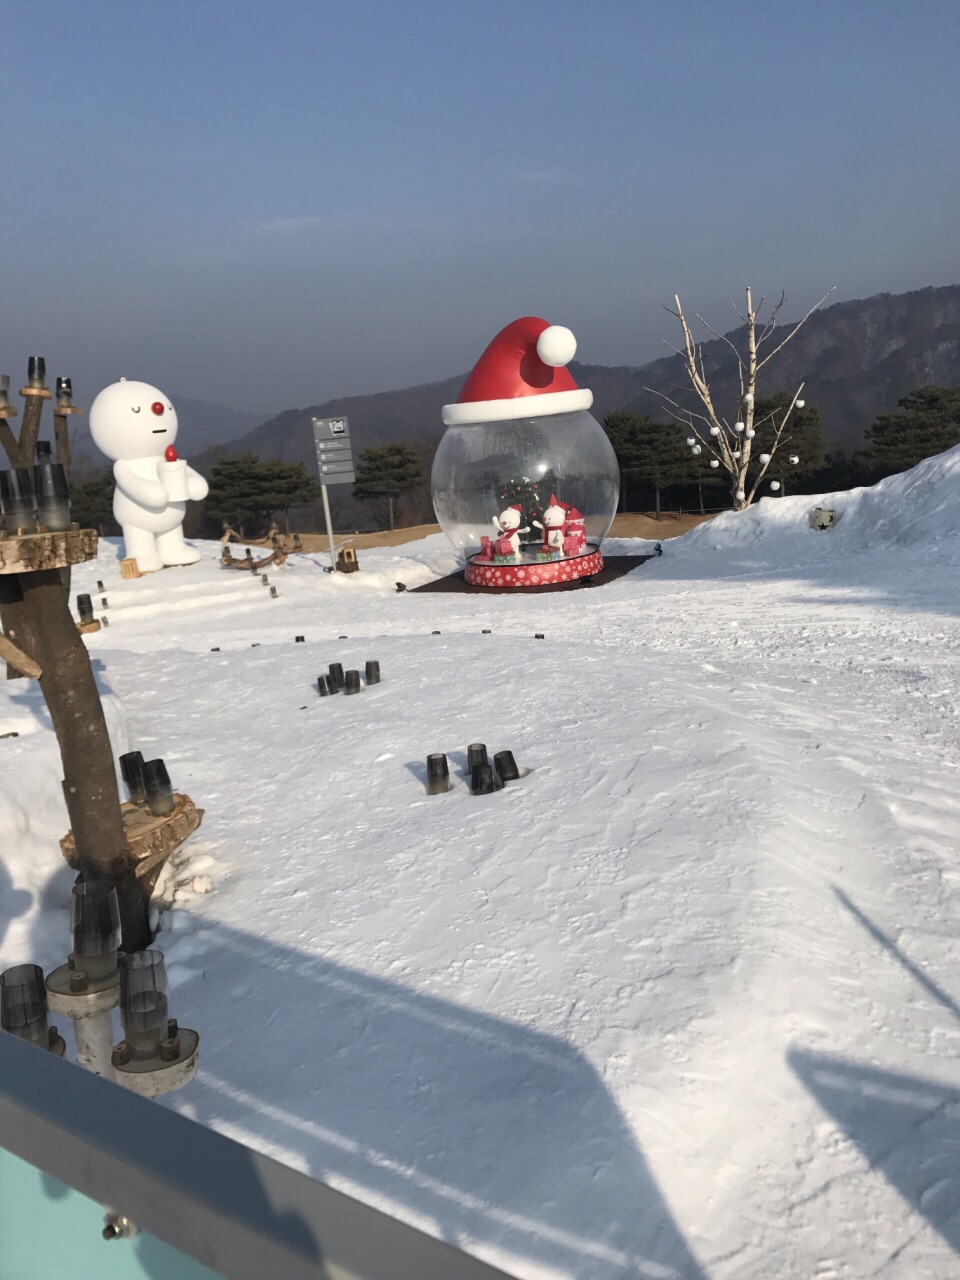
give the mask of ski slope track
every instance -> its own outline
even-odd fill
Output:
[[[223,571],[209,542],[200,565],[124,582],[114,541],[73,574],[76,593],[104,579],[110,627],[89,638],[115,748],[165,757],[175,785],[207,810],[202,828],[161,878],[154,906],[171,978],[173,1013],[202,1034],[199,1079],[166,1104],[527,1278],[784,1280],[947,1280],[960,1274],[960,587],[960,449],[866,490],[764,501],[664,543],[664,555],[602,589],[527,597],[399,593],[458,566],[443,538],[360,553],[360,574],[325,575],[323,555],[294,557],[269,580]],[[0,964],[62,962],[71,882],[56,845],[66,826],[56,745],[37,687],[19,679],[0,686],[0,763]],[[513,750],[525,776],[490,797],[471,797],[463,780],[468,742]],[[356,697],[317,698],[315,679],[333,661],[361,669],[377,658],[384,680]],[[455,787],[442,797],[424,795],[425,757],[447,751]],[[839,511],[835,528],[815,532],[807,519],[815,504]],[[609,553],[644,553],[648,542],[609,542]]]

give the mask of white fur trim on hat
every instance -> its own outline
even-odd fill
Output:
[[[449,404],[442,407],[442,420],[446,426],[476,424],[493,421],[504,421],[560,414],[590,409],[593,402],[592,390],[586,389],[574,389],[560,392],[547,392],[505,399]]]
[[[563,367],[573,359],[577,349],[577,343],[573,332],[565,326],[551,325],[541,332],[537,341],[537,353],[544,364],[553,367]]]

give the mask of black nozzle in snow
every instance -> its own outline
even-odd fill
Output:
[[[483,763],[474,766],[471,773],[471,793],[475,795],[484,795],[493,793],[496,788],[491,764]]]
[[[535,639],[541,640],[545,638],[544,633],[535,633],[534,636]]]
[[[496,770],[502,783],[505,783],[519,779],[520,775],[512,751],[502,751],[495,754],[493,758]]]
[[[305,637],[302,635],[296,635],[295,638],[295,643],[305,643]]]
[[[117,955],[121,940],[120,916],[116,888],[112,883],[100,880],[78,882],[74,887],[71,908],[71,932],[75,969],[84,971],[91,979],[98,981],[115,973],[117,966]]]
[[[482,629],[481,634],[487,635],[492,634],[492,633],[491,629]]]
[[[103,592],[105,589],[104,583],[102,580],[98,580],[96,584],[96,588],[98,592]]]
[[[5,522],[8,530],[15,532],[17,528],[28,528],[36,523],[36,504],[34,495],[31,471],[27,468],[14,468],[9,470],[0,471],[0,510],[5,518]]]
[[[101,607],[105,609],[109,608],[108,604],[108,600],[105,596],[101,598]]]
[[[362,687],[359,670],[348,670],[345,674],[345,686],[343,691],[346,695],[360,693]]]
[[[438,630],[434,630],[431,634],[434,635],[439,635],[442,633]]]
[[[320,697],[326,697],[337,690],[331,688],[329,676],[321,675],[318,678],[318,693]]]
[[[153,815],[159,817],[166,816],[173,812],[175,805],[172,786],[165,763],[161,758],[143,763],[142,773],[147,805]]]
[[[76,599],[76,604],[79,616],[80,623],[84,625],[91,623],[95,620],[91,596],[88,594],[79,594]]]
[[[130,801],[134,804],[142,804],[146,802],[146,797],[143,773],[144,763],[142,752],[138,751],[132,751],[121,756],[119,760],[122,776],[127,789]]]
[[[328,680],[331,686],[331,692],[338,692],[343,689],[345,681],[344,673],[344,669],[341,663],[330,663]]]
[[[471,771],[475,766],[488,763],[488,758],[486,745],[481,743],[476,743],[468,745],[467,756],[467,766]]]
[[[407,588],[405,584],[401,582],[398,582],[395,584],[396,588],[396,592],[399,593],[407,591]]]
[[[365,664],[365,681],[367,685],[379,683],[381,679],[379,662],[375,660],[367,660]]]
[[[275,599],[278,598],[278,593],[276,585],[270,585],[270,596]]]
[[[120,1010],[125,1039],[134,1056],[145,1057],[155,1053],[167,1033],[168,1009],[168,988],[163,955],[160,951],[148,950],[124,956],[120,968]]]
[[[268,575],[262,573],[261,577],[261,581],[262,585],[269,585]]]
[[[105,628],[109,626],[109,621],[107,617],[103,616],[100,620],[101,626]]]
[[[444,753],[429,754],[426,761],[427,771],[426,794],[431,795],[445,793],[449,788],[449,770],[447,758]]]
[[[20,964],[0,973],[0,1028],[20,1038],[46,1047],[48,1042],[47,999],[43,973],[39,966],[32,964]]]

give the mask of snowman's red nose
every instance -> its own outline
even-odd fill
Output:
[[[151,406],[151,410],[155,415],[159,416],[164,413],[164,405],[160,402],[154,402]]]

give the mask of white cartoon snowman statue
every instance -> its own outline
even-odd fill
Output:
[[[502,538],[509,542],[512,556],[519,556],[520,540],[519,534],[529,532],[529,526],[521,528],[523,513],[522,507],[517,504],[513,504],[500,513],[499,517],[494,517],[493,523],[495,528]]]
[[[533,521],[534,525],[543,531],[543,541],[540,553],[561,554],[563,550],[564,528],[567,517],[567,508],[558,501],[555,495],[551,494],[550,502],[543,512],[543,522]]]
[[[174,445],[178,429],[177,414],[166,395],[157,388],[144,382],[122,379],[99,392],[89,411],[89,425],[95,444],[114,463],[113,473],[116,484],[113,508],[115,518],[122,528],[126,557],[135,559],[141,573],[200,561],[201,553],[184,542],[182,527],[187,499],[198,501],[208,496],[208,482],[178,457]]]

